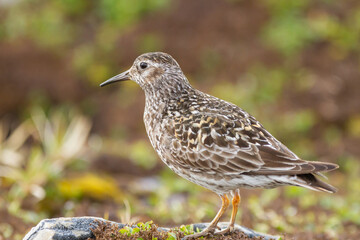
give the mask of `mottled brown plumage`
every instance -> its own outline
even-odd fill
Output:
[[[130,79],[138,83],[145,92],[146,100],[144,115],[144,121],[147,132],[152,145],[166,165],[179,175],[186,179],[213,191],[221,197],[223,205],[219,212],[207,230],[193,237],[197,237],[214,232],[219,219],[229,204],[227,194],[233,195],[233,210],[230,226],[224,232],[231,231],[234,224],[237,209],[240,199],[239,188],[271,188],[286,185],[300,186],[314,190],[329,192],[336,192],[335,188],[317,179],[314,174],[321,175],[320,172],[335,170],[338,165],[330,163],[305,161],[301,159],[275,138],[252,116],[242,109],[235,105],[192,88],[177,62],[167,53],[144,53],[136,59],[133,65],[129,70],[106,81],[101,86],[117,81]]]

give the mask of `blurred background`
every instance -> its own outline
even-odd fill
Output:
[[[144,52],[163,51],[172,55],[179,63],[190,81],[196,88],[239,105],[257,118],[276,137],[304,159],[333,162],[340,165],[340,169],[328,174],[330,183],[339,188],[338,193],[331,195],[294,187],[279,188],[271,190],[241,190],[242,200],[237,223],[269,234],[282,234],[289,238],[304,239],[360,239],[360,2],[356,0],[304,0],[259,0],[255,1],[235,0],[105,0],[97,1],[75,0],[0,0],[0,239],[21,239],[28,230],[44,218],[91,215],[123,222],[147,221],[151,219],[162,227],[210,221],[220,206],[220,201],[216,195],[175,175],[158,158],[147,138],[142,120],[144,97],[142,90],[133,82],[127,82],[104,88],[97,87],[101,82],[130,67],[134,59]],[[222,221],[228,221],[229,211]]]

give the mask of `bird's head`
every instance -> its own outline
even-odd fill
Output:
[[[101,87],[115,82],[129,80],[135,81],[145,92],[150,91],[154,91],[161,89],[167,89],[180,88],[184,85],[189,85],[188,81],[184,75],[178,63],[168,54],[160,52],[152,52],[143,54],[136,58],[131,68],[128,70],[115,76],[100,84]]]

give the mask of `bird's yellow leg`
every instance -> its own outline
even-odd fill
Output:
[[[215,217],[209,225],[205,230],[209,228],[216,228],[219,221],[221,217],[225,212],[229,205],[229,201],[230,202],[226,194],[222,195],[224,196],[221,196],[222,201],[222,205],[220,209]]]
[[[230,202],[229,199],[225,193],[224,195],[220,195],[220,197],[222,201],[222,205],[220,209],[215,217],[211,222],[208,227],[203,230],[202,232],[190,235],[184,237],[184,239],[193,239],[208,235],[209,234],[214,233],[218,223],[221,217],[224,213],[228,207]]]
[[[224,234],[233,231],[236,218],[237,213],[238,211],[238,207],[241,201],[241,199],[240,195],[239,190],[236,190],[233,197],[232,202],[233,209],[232,210],[231,218],[229,226],[225,229],[217,233],[218,234]]]

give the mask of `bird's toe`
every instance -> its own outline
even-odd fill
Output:
[[[221,231],[214,233],[218,235],[219,234],[228,234],[234,231],[235,229],[233,225],[229,225],[228,227],[223,230],[221,230]]]
[[[201,232],[190,235],[185,236],[183,239],[184,240],[196,239],[198,238],[207,236],[215,233],[215,230],[219,227],[215,226],[210,226],[208,227],[202,231]]]

